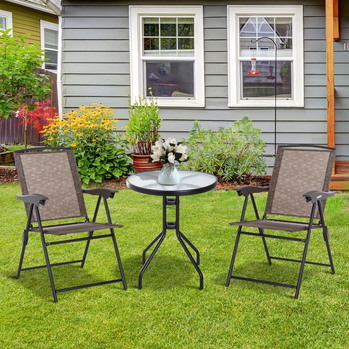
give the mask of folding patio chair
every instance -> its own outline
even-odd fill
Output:
[[[22,270],[26,270],[42,268],[47,268],[54,301],[57,302],[57,293],[71,290],[117,282],[122,282],[126,291],[127,287],[113,228],[123,227],[112,223],[107,201],[108,197],[112,199],[117,191],[113,189],[101,188],[86,190],[82,190],[77,170],[74,154],[72,148],[32,148],[25,150],[14,151],[14,156],[21,188],[23,194],[15,197],[24,202],[27,214],[27,223],[23,233],[22,250],[17,275],[18,279]],[[78,262],[83,269],[91,240],[111,237],[113,243],[121,276],[120,280],[116,279],[66,288],[56,289],[53,278],[51,267]],[[86,241],[85,249],[81,260],[56,263],[50,263],[47,247],[60,244],[77,242]],[[35,232],[40,234],[46,265],[22,268],[25,251],[29,236],[29,232]],[[99,196],[91,223],[88,218],[84,200],[83,193]],[[46,242],[45,235],[61,235],[83,233],[88,233],[87,237],[76,238]],[[96,220],[102,198],[104,203],[108,223],[97,223]],[[72,218],[77,218],[78,222],[70,223],[64,222],[60,224],[44,225],[44,221],[66,220]],[[106,229],[110,230],[110,234],[94,235],[94,231]]]
[[[240,222],[229,223],[238,226],[238,230],[226,285],[228,287],[232,278],[237,279],[297,289],[294,297],[298,299],[305,264],[312,264],[330,267],[333,274],[335,272],[330,249],[328,228],[325,224],[324,213],[326,199],[334,195],[334,192],[328,192],[335,154],[335,148],[307,145],[286,145],[277,147],[278,149],[271,179],[270,187],[261,187],[247,186],[235,188],[239,196],[245,196]],[[262,240],[269,265],[274,260],[288,261],[300,263],[300,267],[297,285],[293,285],[243,277],[232,275],[239,242],[241,235],[257,236]],[[304,243],[303,255],[301,260],[271,256],[266,242],[268,238],[280,239]],[[327,249],[329,264],[310,262],[306,260],[308,247],[312,229],[321,228]],[[263,218],[260,219],[253,194],[262,192],[268,191],[267,201]],[[289,235],[285,236],[265,234],[264,230],[274,230],[292,233],[306,231],[306,238],[293,237]],[[250,197],[256,219],[244,221],[249,198]],[[280,219],[276,216],[298,217],[298,221]],[[242,231],[245,227],[258,229],[258,232]],[[307,218],[306,222],[299,222],[300,217]]]

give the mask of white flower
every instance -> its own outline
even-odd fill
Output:
[[[188,157],[187,154],[183,153],[181,157],[180,159],[179,157],[179,161],[181,162],[186,161]]]
[[[153,144],[151,148],[154,153],[159,150],[162,149],[163,143],[164,142],[160,139],[161,140],[156,141],[154,145]]]
[[[175,156],[171,151],[168,155],[168,159],[169,163],[174,163],[175,159]]]
[[[182,144],[178,144],[177,146],[176,144],[175,151],[177,153],[182,153],[182,154],[186,153],[187,149],[187,146],[183,146]]]
[[[176,140],[169,137],[165,143],[164,142],[163,147],[167,152],[171,152],[173,151],[175,147],[170,144],[176,144]]]

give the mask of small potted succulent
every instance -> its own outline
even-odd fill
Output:
[[[160,137],[159,130],[162,121],[159,114],[159,109],[157,103],[154,98],[151,88],[149,90],[150,94],[150,98],[140,97],[133,104],[129,99],[129,104],[130,108],[128,112],[129,116],[129,120],[126,126],[126,138],[131,146],[132,150],[133,163],[135,172],[139,172],[159,169],[163,166],[161,163],[149,163],[151,152],[151,148]]]

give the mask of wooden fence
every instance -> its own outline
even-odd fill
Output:
[[[11,119],[6,119],[0,120],[0,144],[24,144],[24,125],[20,125],[21,119],[14,117],[13,115]],[[52,84],[52,90],[51,94],[46,97],[51,100],[52,106],[58,108],[57,85],[57,74],[51,72],[44,69],[38,68],[37,71],[40,74],[45,74],[49,76]],[[38,131],[31,126],[33,125],[28,125],[27,136],[28,134],[28,144],[34,146],[38,145],[42,145],[42,135],[37,132]]]

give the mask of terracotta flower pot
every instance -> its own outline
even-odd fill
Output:
[[[149,159],[150,159],[150,155],[142,155],[132,154],[133,160],[133,166],[136,174],[137,173],[141,172],[150,171],[161,170],[162,166],[161,162],[148,163]]]

